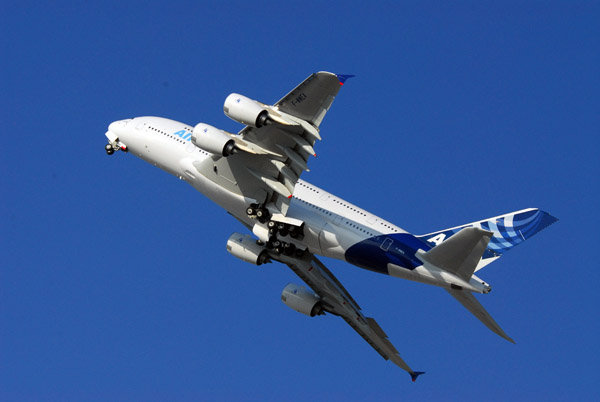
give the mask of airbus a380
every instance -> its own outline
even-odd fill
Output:
[[[361,268],[396,277],[434,285],[445,289],[492,331],[509,341],[513,342],[477,300],[472,293],[490,293],[491,286],[474,273],[500,257],[507,251],[556,221],[554,217],[538,209],[530,208],[424,235],[414,235],[387,221],[299,179],[311,156],[315,156],[314,145],[321,137],[319,127],[343,83],[352,76],[319,72],[311,75],[274,105],[267,105],[234,93],[227,97],[223,106],[226,116],[246,126],[236,135],[202,123],[193,126],[160,117],[140,117],[112,122],[106,133],[108,140],[105,150],[110,156],[117,151],[129,152],[187,182],[243,223],[254,234],[233,233],[226,242],[227,251],[240,259],[256,265],[277,261],[289,266],[310,288],[291,283],[283,289],[281,300],[294,310],[312,317],[328,313],[341,317],[385,359],[390,360],[409,373],[413,381],[423,372],[415,371],[404,361],[375,320],[365,316],[356,302],[334,275],[317,259],[317,255],[343,260]]]

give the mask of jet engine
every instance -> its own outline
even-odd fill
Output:
[[[303,286],[300,286],[290,282],[283,290],[281,297],[282,301],[289,307],[300,313],[313,317],[316,315],[320,315],[324,314],[322,304],[320,298],[314,293]]]
[[[199,123],[194,128],[191,139],[192,143],[198,147],[210,153],[220,155],[225,157],[231,155],[236,150],[235,141],[224,131],[203,123]]]
[[[269,119],[269,114],[265,106],[258,102],[241,95],[233,93],[226,98],[223,109],[225,114],[232,119],[243,124],[255,127],[261,127],[267,124]]]
[[[227,251],[236,257],[242,260],[256,265],[260,265],[264,263],[270,262],[269,259],[268,252],[265,246],[257,243],[256,239],[249,235],[240,234],[236,232],[231,235],[227,242]]]

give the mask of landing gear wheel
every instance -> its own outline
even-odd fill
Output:
[[[254,207],[251,206],[246,209],[246,212],[248,216],[252,216],[256,214],[256,211]]]
[[[264,223],[269,217],[269,215],[268,211],[264,208],[258,208],[256,211],[256,216],[259,221],[259,222]]]
[[[290,243],[285,243],[283,247],[285,255],[291,256],[295,251],[296,249],[296,247],[294,244]]]
[[[108,155],[112,155],[114,152],[114,150],[111,144],[107,144],[105,147],[105,150]]]

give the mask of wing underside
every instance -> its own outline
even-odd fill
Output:
[[[255,201],[258,204],[263,205],[273,213],[286,215],[294,188],[302,172],[308,169],[308,159],[316,154],[314,148],[315,142],[321,139],[318,127],[332,103],[340,88],[340,76],[325,72],[318,72],[310,76],[273,106],[263,105],[273,118],[270,124],[259,127],[247,126],[236,135],[231,135],[241,152],[225,157],[215,156],[195,164],[196,170],[207,178],[234,193]]]
[[[329,313],[340,316],[372,347],[386,360],[390,360],[395,364],[408,372],[414,380],[423,372],[414,372],[400,356],[397,350],[389,340],[387,335],[373,318],[364,316],[359,306],[337,279],[315,256],[306,252],[304,257],[300,258],[290,257],[283,255],[277,256],[277,259],[290,267],[321,299]]]

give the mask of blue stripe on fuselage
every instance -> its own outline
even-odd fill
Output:
[[[350,247],[345,253],[345,257],[346,261],[359,267],[381,273],[388,274],[387,264],[389,263],[412,270],[423,263],[415,257],[415,253],[420,249],[427,251],[433,248],[428,243],[408,233],[394,233],[392,234],[376,236],[362,241]]]

